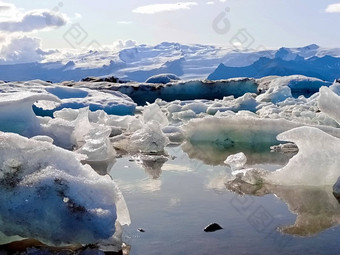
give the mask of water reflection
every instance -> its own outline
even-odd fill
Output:
[[[223,163],[229,155],[235,154],[239,152],[243,152],[247,158],[247,165],[265,164],[286,165],[291,157],[295,154],[293,153],[286,153],[270,152],[270,145],[257,146],[256,148],[243,145],[236,145],[229,148],[225,148],[212,143],[197,144],[193,144],[189,142],[185,142],[182,146],[183,151],[188,154],[191,159],[197,159],[202,161],[206,164],[214,166],[223,164]]]
[[[226,183],[227,188],[232,191],[241,194],[260,196],[268,194],[273,194],[286,203],[291,212],[297,215],[295,223],[289,226],[284,226],[279,228],[279,231],[286,234],[301,236],[313,236],[329,228],[340,225],[340,205],[336,198],[332,195],[332,187],[317,187],[295,186],[279,186],[266,184],[262,185],[251,185],[242,181],[235,180],[235,181]]]
[[[114,158],[112,158],[112,159],[104,161],[91,161],[85,160],[81,162],[84,164],[88,164],[100,175],[105,175],[109,173],[111,169],[114,165],[116,163],[116,159]]]
[[[168,158],[162,155],[159,156],[155,155],[140,155],[136,157],[134,157],[134,158],[137,164],[138,164],[143,167],[148,174],[148,175],[154,179],[159,179],[161,175],[162,171],[162,166],[163,168],[164,163],[168,161]]]

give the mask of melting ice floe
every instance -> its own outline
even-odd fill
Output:
[[[113,180],[108,176],[99,176],[89,165],[82,165],[79,161],[83,156],[57,147],[47,142],[43,142],[25,138],[16,134],[6,133],[0,133],[0,163],[1,167],[0,174],[1,209],[0,218],[1,231],[8,236],[15,235],[38,239],[48,244],[56,245],[78,243],[91,243],[111,238],[115,232],[116,219],[123,224],[129,224],[129,215],[123,197]]]

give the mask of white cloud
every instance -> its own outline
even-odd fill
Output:
[[[15,9],[15,6],[13,4],[5,3],[1,1],[0,2],[0,12],[4,12],[5,11],[7,12],[13,9]]]
[[[187,10],[191,9],[192,6],[195,6],[199,4],[196,2],[177,2],[179,3],[167,4],[157,4],[141,6],[134,9],[132,12],[142,14],[154,14],[163,12],[167,12],[181,10]]]
[[[65,25],[67,22],[67,18],[60,14],[56,14],[46,10],[36,10],[25,13],[24,16],[19,20],[10,20],[4,21],[4,20],[0,22],[0,31],[9,32],[31,32],[35,30],[41,30],[52,27],[59,27]]]
[[[137,44],[137,42],[133,40],[125,40],[127,41],[121,40],[119,40],[113,43],[113,49],[118,50],[122,50],[120,49],[135,47]]]
[[[21,10],[15,7],[15,5],[7,3],[0,1],[0,22],[2,21],[6,21],[16,19],[22,15]]]
[[[214,5],[214,2],[213,1],[209,1],[205,3],[208,5]]]
[[[0,12],[7,11],[9,11],[11,8],[11,6],[7,5],[0,5]]]
[[[133,23],[132,21],[119,21],[116,23],[123,25],[129,25]]]
[[[5,64],[28,63],[41,61],[43,57],[39,52],[40,46],[40,39],[34,38],[24,36],[19,38],[11,38],[0,50],[0,63]]]
[[[334,3],[336,4],[332,4],[328,5],[328,6],[325,11],[329,13],[340,13],[340,3]]]
[[[75,19],[79,19],[83,17],[82,16],[80,13],[75,13]]]
[[[61,13],[50,10],[33,10],[25,12],[23,9],[17,8],[14,4],[6,3],[0,0],[0,63],[11,64],[37,62],[42,61],[45,55],[50,53],[41,50],[41,43],[40,39],[27,36],[25,35],[34,31],[45,30],[51,28],[56,28],[64,25],[68,22],[69,18]]]

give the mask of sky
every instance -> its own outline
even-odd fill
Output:
[[[340,25],[340,0],[207,0],[185,1],[143,0],[126,0],[122,1],[102,0],[93,1],[83,0],[30,0],[0,0],[0,57],[4,59],[15,58],[12,53],[21,52],[20,58],[34,58],[38,61],[41,54],[34,55],[35,49],[86,48],[100,48],[107,45],[119,45],[132,44],[131,40],[140,44],[149,44],[154,45],[164,41],[194,44],[232,45],[241,41],[248,47],[253,49],[303,46],[314,43],[326,47],[340,47],[339,29]]]

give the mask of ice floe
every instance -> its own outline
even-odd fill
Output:
[[[130,220],[124,200],[117,186],[109,176],[100,176],[88,165],[82,165],[79,160],[85,157],[57,147],[48,142],[25,138],[16,134],[0,132],[0,163],[2,167],[0,172],[1,212],[0,216],[1,232],[9,236],[18,235],[24,238],[36,238],[48,244],[58,245],[65,244],[81,244],[92,243],[111,238],[115,232],[116,218],[122,224],[128,224]]]
[[[340,157],[340,139],[332,136],[316,128],[308,127],[301,127],[287,131],[279,135],[278,139],[282,141],[288,141],[293,142],[298,146],[299,150],[298,154],[293,157],[286,166],[266,176],[265,181],[275,184],[282,185],[303,185],[314,186],[333,185],[337,180],[340,175],[340,161],[338,160]]]

